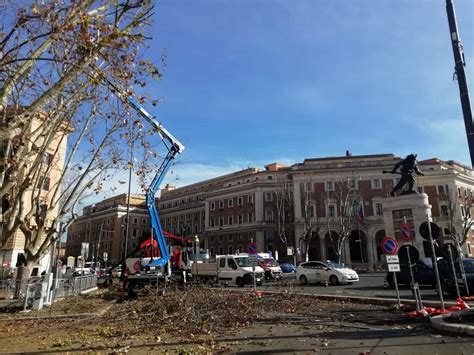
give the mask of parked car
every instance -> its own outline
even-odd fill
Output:
[[[340,283],[345,283],[350,284],[359,281],[359,277],[357,273],[343,264],[335,263],[336,262],[307,261],[299,264],[296,269],[296,278],[304,285],[311,283],[323,283],[327,282],[333,285],[336,285]]]
[[[287,262],[281,262],[283,263],[279,263],[281,269],[283,273],[290,273],[295,272],[296,268],[293,263]]]
[[[421,285],[428,285],[432,287],[436,287],[436,275],[433,267],[431,258],[420,258],[412,267],[414,281]],[[396,272],[397,281],[398,285],[410,285],[412,281],[410,272],[409,263],[400,263],[400,272]],[[386,280],[388,284],[392,287],[394,286],[393,272],[388,272],[386,276]]]
[[[451,262],[446,260],[442,260],[438,262],[438,267],[439,269],[441,282],[443,287],[443,291],[448,293],[450,296],[455,297],[457,296],[456,285],[452,268]],[[463,261],[463,266],[465,271],[466,277],[469,293],[469,295],[474,295],[474,258],[465,258]],[[465,284],[463,279],[461,273],[458,260],[454,261],[459,290],[462,297],[467,295]]]

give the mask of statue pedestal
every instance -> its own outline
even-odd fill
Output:
[[[383,200],[384,216],[384,220],[386,235],[395,237],[400,247],[405,244],[411,244],[419,251],[420,257],[426,257],[424,250],[423,243],[424,240],[419,233],[419,228],[422,223],[427,221],[429,215],[431,217],[431,206],[428,201],[428,196],[424,193],[419,193],[417,194],[412,194],[386,198]],[[403,223],[405,223],[405,219],[412,229],[413,235],[410,241],[406,241],[400,237],[400,228]]]

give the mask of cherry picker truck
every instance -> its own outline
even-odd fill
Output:
[[[152,237],[156,242],[159,253],[159,257],[153,257],[153,254],[149,257],[140,258],[140,272],[132,274],[122,273],[122,280],[130,295],[136,290],[148,285],[153,285],[166,284],[171,276],[170,257],[165,238],[155,203],[155,196],[176,155],[182,153],[185,149],[184,145],[169,132],[149,113],[145,109],[139,102],[129,95],[105,75],[101,69],[97,68],[95,69],[103,81],[121,101],[126,103],[136,111],[142,118],[146,120],[161,137],[168,151],[166,156],[161,164],[150,185],[146,193],[146,207],[149,214],[152,230]],[[123,270],[127,263],[124,259],[122,263]],[[128,254],[126,258],[132,255]]]

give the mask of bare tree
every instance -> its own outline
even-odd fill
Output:
[[[299,239],[299,247],[301,252],[305,257],[305,261],[309,261],[309,248],[311,241],[315,236],[319,234],[321,227],[321,218],[317,212],[315,208],[312,187],[313,184],[311,180],[308,184],[311,186],[304,186],[303,205],[303,230],[301,235]]]
[[[327,191],[325,202],[327,208],[326,221],[330,240],[333,247],[337,262],[341,262],[343,254],[345,242],[350,235],[353,229],[357,227],[357,211],[360,206],[361,200],[355,188],[355,179],[349,178],[334,182],[334,191]],[[328,215],[333,213],[330,209],[331,205],[334,209],[334,216]]]
[[[140,142],[143,149],[139,155],[143,162],[157,153],[153,151],[149,132],[141,122],[131,115],[119,100],[112,98],[110,88],[101,79],[107,76],[132,95],[131,85],[145,86],[147,77],[160,78],[161,73],[152,62],[141,57],[139,48],[147,43],[146,30],[153,7],[148,0],[99,0],[67,1],[44,0],[33,1],[22,9],[12,3],[7,4],[7,15],[2,27],[7,30],[0,35],[0,144],[0,195],[2,199],[0,246],[8,244],[21,231],[24,236],[24,248],[29,264],[35,263],[47,252],[50,244],[57,239],[60,222],[70,223],[74,217],[77,204],[84,195],[101,191],[106,183],[112,179],[115,169],[126,168],[130,163],[123,153],[133,140]],[[143,103],[148,98],[137,96],[137,100]],[[145,174],[147,168],[142,168],[137,174]]]
[[[278,229],[278,233],[280,241],[286,246],[291,245],[290,231],[294,229],[294,197],[292,183],[286,176],[284,177],[279,177],[277,181],[277,186],[275,195],[276,197],[277,217]]]
[[[440,208],[440,213],[442,220],[446,223],[447,229],[450,233],[449,237],[458,245],[461,246],[465,244],[469,236],[470,230],[474,223],[474,221],[471,217],[471,210],[474,204],[472,193],[465,196],[458,196],[456,191],[451,192],[447,192],[439,195],[438,200]]]

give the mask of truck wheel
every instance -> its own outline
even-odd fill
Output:
[[[238,277],[236,280],[236,283],[238,287],[244,287],[244,285],[245,283],[243,278],[242,277]]]
[[[299,279],[301,283],[301,284],[306,285],[308,284],[308,281],[305,275],[301,275]]]
[[[339,280],[338,280],[337,276],[333,275],[331,275],[329,279],[330,284],[334,285],[338,285],[339,284]]]

